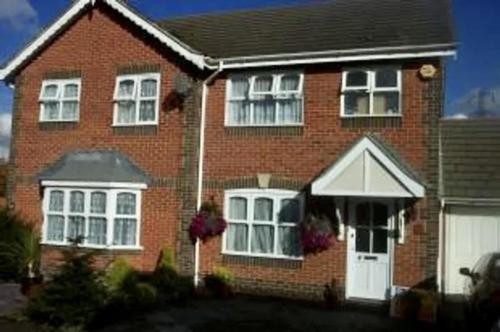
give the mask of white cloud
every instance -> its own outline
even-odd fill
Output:
[[[14,29],[23,31],[24,30],[33,31],[37,29],[38,25],[38,17],[37,13],[31,5],[29,0],[0,0],[0,21],[5,21],[9,23]]]
[[[12,117],[11,113],[1,113],[0,116],[0,158],[8,159],[9,153],[10,142],[11,134],[11,129]]]
[[[451,111],[456,114],[461,114],[470,117],[500,117],[500,86],[496,87],[484,88],[475,88],[453,102]]]

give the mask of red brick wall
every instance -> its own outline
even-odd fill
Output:
[[[177,180],[184,174],[185,143],[183,138],[186,119],[179,109],[168,110],[162,106],[157,135],[115,135],[112,126],[112,97],[118,66],[133,64],[159,64],[162,76],[161,101],[165,100],[171,91],[173,75],[188,67],[176,57],[145,37],[143,32],[131,28],[122,18],[101,8],[85,15],[59,37],[20,72],[24,84],[18,85],[19,101],[17,106],[14,163],[17,182],[13,197],[20,212],[39,226],[42,222],[39,187],[33,177],[47,165],[52,163],[67,152],[76,149],[117,148],[153,177]],[[309,184],[318,173],[337,159],[341,153],[363,134],[369,131],[377,132],[399,152],[409,164],[426,176],[428,171],[429,122],[428,105],[424,95],[429,83],[419,79],[417,73],[420,63],[404,64],[403,98],[404,102],[401,126],[378,128],[345,128],[339,116],[341,69],[338,65],[307,67],[305,74],[305,123],[302,134],[290,136],[286,135],[238,136],[231,135],[224,129],[225,77],[218,79],[209,91],[205,163],[205,181],[222,181],[254,176],[258,173],[271,173],[274,177],[285,178]],[[313,256],[308,256],[299,268],[268,267],[223,263],[220,239],[216,238],[201,246],[201,272],[208,273],[214,266],[227,265],[244,284],[259,283],[281,294],[312,295],[317,297],[323,285],[335,277],[342,286],[346,275],[346,244],[342,241],[326,252]],[[140,269],[152,270],[162,246],[179,247],[178,228],[182,202],[175,186],[150,188],[144,193],[141,241],[145,251],[132,254],[134,264]],[[82,76],[82,94],[80,108],[80,121],[74,129],[41,130],[38,122],[39,112],[38,98],[43,77],[48,71],[79,70]],[[396,246],[395,285],[413,285],[423,280],[426,275],[427,226],[437,220],[426,219],[426,201],[416,203],[416,213],[407,229],[406,244]],[[45,264],[49,266],[58,254],[58,248],[45,248]],[[205,200],[212,195],[222,205],[223,189],[205,190]],[[115,253],[101,256],[103,263],[112,258]],[[194,193],[196,188],[187,186]]]
[[[122,152],[153,178],[177,179],[181,174],[183,158],[183,132],[184,118],[181,109],[160,108],[159,123],[156,135],[114,135],[112,126],[113,108],[112,98],[118,66],[138,64],[159,65],[161,69],[161,104],[167,99],[172,90],[173,78],[186,65],[178,62],[175,56],[144,37],[146,33],[134,29],[122,18],[102,7],[84,15],[20,72],[23,83],[18,87],[19,101],[17,106],[14,161],[15,165],[16,185],[14,192],[15,206],[23,216],[40,226],[42,222],[39,187],[34,178],[44,167],[54,162],[67,152],[77,149],[115,149]],[[173,248],[176,244],[176,236],[180,203],[174,187],[152,187],[145,191],[143,198],[143,212],[141,242],[145,251],[135,254],[134,261],[138,267],[149,270],[153,268],[162,247],[166,245]],[[49,72],[66,71],[81,71],[82,88],[80,106],[80,121],[75,128],[41,130],[39,123],[39,94],[44,75]],[[45,250],[53,252],[53,247]]]
[[[303,133],[298,135],[235,135],[224,129],[225,99],[225,77],[219,78],[210,89],[207,118],[205,173],[206,181],[222,181],[255,176],[259,173],[269,173],[279,178],[286,178],[308,184],[323,170],[330,165],[361,136],[369,132],[376,132],[402,156],[404,160],[427,179],[429,146],[433,144],[429,136],[428,103],[424,95],[429,83],[420,79],[418,72],[421,63],[406,63],[403,67],[403,116],[400,126],[371,127],[362,125],[357,128],[348,128],[341,123],[340,112],[341,66],[327,65],[306,68],[304,85],[305,105]],[[239,278],[245,279],[250,278],[269,283],[269,293],[289,295],[293,293],[283,290],[281,283],[288,284],[292,283],[300,287],[315,286],[310,288],[313,294],[306,290],[304,296],[317,296],[321,294],[322,286],[335,278],[342,288],[346,275],[346,241],[339,242],[331,249],[318,255],[307,256],[300,268],[289,269],[272,266],[250,266],[226,263],[220,253],[222,248],[221,239],[213,239],[201,247],[201,272],[208,273],[216,266],[226,266]],[[406,244],[395,246],[394,285],[415,286],[426,278],[429,267],[425,267],[426,249],[426,226],[430,223],[437,223],[437,219],[425,220],[426,199],[414,204],[415,212],[406,228]],[[224,189],[205,190],[205,200],[213,195],[219,204],[223,203]]]

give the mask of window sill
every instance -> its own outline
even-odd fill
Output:
[[[342,120],[343,119],[368,118],[401,118],[402,116],[402,114],[385,114],[377,115],[373,114],[375,115],[341,115]]]
[[[147,127],[158,126],[158,123],[137,123],[139,124],[133,123],[135,124],[112,124],[112,127],[115,128],[122,128],[139,127]]]
[[[153,136],[157,134],[158,130],[158,125],[129,125],[125,126],[119,125],[114,125],[112,126],[113,132],[113,134],[118,135],[128,135],[149,136]]]
[[[379,116],[375,117],[365,116],[356,116],[352,117],[341,117],[341,124],[343,128],[401,128],[403,119],[402,116]]]
[[[298,269],[302,268],[304,260],[303,258],[298,258],[290,257],[292,258],[261,256],[247,255],[227,253],[223,253],[223,263],[227,265],[238,265],[253,266],[274,268],[291,269]]]
[[[223,251],[222,254],[228,256],[248,257],[251,258],[260,258],[276,260],[297,261],[302,261],[304,260],[304,256],[284,256],[274,255],[258,254],[244,253],[227,251]]]
[[[120,252],[141,252],[145,249],[141,246],[109,246],[87,245],[78,245],[78,249],[84,250],[95,251],[111,252],[115,251]],[[48,242],[45,241],[40,243],[42,246],[51,247],[56,247],[62,249],[68,250],[72,248],[72,246],[68,244]]]
[[[235,136],[303,136],[304,126],[302,125],[295,125],[293,126],[225,126],[224,130],[226,135]]]
[[[39,122],[38,124],[39,130],[44,131],[59,131],[72,130],[76,130],[78,127],[79,122],[75,121],[71,122],[51,122],[45,121],[43,122]]]

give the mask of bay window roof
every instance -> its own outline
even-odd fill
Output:
[[[116,183],[130,183],[145,184],[149,183],[149,177],[143,170],[138,167],[127,157],[118,151],[106,150],[76,150],[68,153],[40,173],[38,177],[40,181],[97,182]]]

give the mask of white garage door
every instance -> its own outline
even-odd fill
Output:
[[[478,207],[452,206],[446,219],[446,236],[445,291],[448,294],[459,294],[463,293],[465,277],[460,275],[458,272],[461,267],[465,267],[472,268],[482,254],[500,250],[500,207]]]

